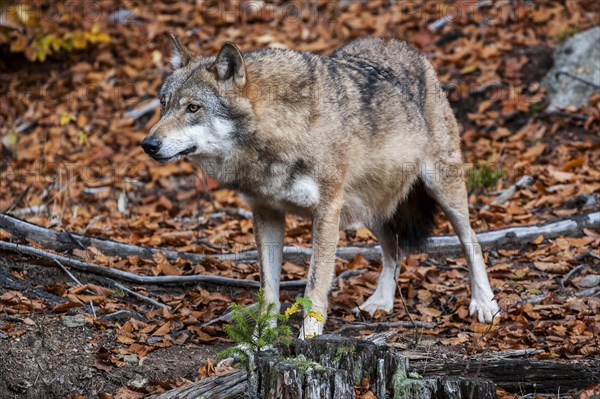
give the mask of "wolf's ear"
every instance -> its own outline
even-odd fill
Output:
[[[169,32],[169,35],[172,41],[173,48],[172,52],[172,56],[170,60],[173,69],[177,69],[182,68],[189,64],[192,59],[194,54],[180,43],[179,39],[173,34]]]
[[[218,80],[223,82],[231,80],[238,86],[242,87],[246,84],[245,64],[240,50],[231,42],[225,42],[222,46],[217,55],[216,60],[208,69],[213,72]]]

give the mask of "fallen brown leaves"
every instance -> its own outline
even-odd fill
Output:
[[[264,7],[238,8],[242,2],[133,2],[132,23],[108,21],[115,7],[108,2],[98,2],[99,22],[111,40],[87,50],[49,58],[45,65],[29,64],[3,58],[1,68],[8,73],[0,77],[0,126],[1,148],[0,211],[10,209],[34,223],[135,244],[206,253],[253,248],[252,222],[237,210],[246,208],[238,196],[204,177],[187,162],[156,166],[140,149],[139,144],[158,116],[156,110],[135,120],[123,117],[127,110],[141,107],[154,97],[167,69],[168,43],[165,32],[174,32],[202,55],[214,53],[225,39],[234,41],[243,49],[275,45],[327,53],[349,39],[369,34],[395,34],[428,53],[449,95],[460,124],[465,158],[475,169],[483,163],[502,173],[488,187],[472,186],[470,198],[473,226],[477,231],[526,224],[578,213],[585,204],[572,200],[596,195],[600,190],[599,152],[600,96],[591,97],[589,106],[560,115],[543,114],[544,91],[539,84],[554,46],[569,27],[588,28],[597,18],[593,0],[583,1],[521,3],[476,11],[473,1],[458,1],[444,6],[436,2],[318,2],[297,16],[287,14],[284,2],[264,2]],[[505,309],[493,329],[469,321],[465,259],[419,254],[406,258],[398,281],[414,319],[439,323],[432,332],[443,345],[459,345],[471,351],[534,348],[542,349],[541,357],[566,359],[598,355],[600,324],[598,292],[579,296],[581,279],[598,271],[598,259],[585,260],[589,266],[568,280],[564,291],[559,290],[562,278],[582,262],[576,256],[600,247],[599,232],[590,228],[582,238],[563,237],[550,242],[542,236],[518,249],[499,248],[486,254],[493,286],[505,300]],[[10,315],[50,312],[58,314],[93,303],[99,316],[130,309],[143,317],[116,321],[88,318],[86,322],[98,329],[115,328],[116,346],[98,349],[98,367],[107,370],[124,364],[123,356],[134,355],[140,360],[150,351],[172,345],[212,344],[223,338],[220,326],[198,327],[222,313],[233,300],[244,305],[253,302],[249,293],[210,292],[198,287],[155,293],[149,288],[133,287],[138,292],[155,297],[172,309],[155,309],[125,298],[122,292],[97,285],[48,282],[43,288],[69,300],[52,308],[40,300],[12,290],[0,293],[0,311]],[[74,256],[95,263],[146,275],[177,275],[204,273],[258,280],[258,265],[210,260],[193,265],[183,260],[172,262],[159,253],[151,261],[107,256],[94,248],[73,251]],[[336,275],[347,270],[367,269],[362,275],[340,280],[332,295],[332,320],[354,321],[349,311],[373,293],[381,265],[358,257],[349,261],[336,261]],[[310,244],[310,222],[290,215],[285,244],[306,246]],[[515,182],[525,173],[535,177],[534,185],[521,189],[508,202],[483,209],[500,191]],[[365,230],[342,232],[340,245],[374,244],[373,236]],[[283,281],[305,277],[306,265],[289,263],[283,264]],[[1,322],[0,332],[15,338],[25,331],[25,322]],[[449,13],[456,18],[435,32],[426,26]],[[407,319],[399,297],[391,316],[379,315],[394,320]],[[139,398],[138,393],[122,387],[116,398]],[[437,234],[452,233],[448,222],[441,217]],[[529,303],[524,292],[536,290],[540,299]],[[214,373],[208,364],[199,376]],[[14,277],[27,281],[27,271]],[[506,282],[522,285],[520,292]],[[79,24],[75,16],[67,26]],[[14,239],[2,233],[2,240]]]

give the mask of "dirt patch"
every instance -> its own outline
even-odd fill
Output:
[[[197,376],[198,367],[222,348],[218,346],[193,346],[181,347],[175,346],[155,351],[139,362],[107,371],[96,368],[98,350],[102,347],[113,347],[117,342],[112,330],[101,331],[87,326],[70,328],[65,326],[58,316],[34,316],[35,325],[30,327],[28,332],[19,337],[0,341],[0,356],[3,360],[0,364],[0,397],[4,399],[45,398],[45,399],[66,398],[70,394],[79,394],[89,398],[96,397],[101,392],[116,393],[123,385],[138,390],[151,388],[157,381],[174,380],[182,378],[192,380]],[[15,322],[4,316],[0,320],[1,324]]]
[[[98,367],[98,356],[105,348],[113,350],[122,346],[116,338],[115,328],[100,329],[88,323],[75,327],[68,327],[60,315],[45,311],[41,313],[17,314],[0,314],[0,328],[14,326],[11,330],[19,329],[23,331],[22,335],[11,337],[5,334],[0,335],[0,399],[42,398],[47,399],[73,397],[77,394],[87,398],[95,398],[101,392],[116,393],[122,386],[141,392],[152,390],[158,382],[186,379],[193,380],[198,376],[198,367],[222,349],[223,345],[198,345],[172,346],[155,350],[142,359],[119,367]],[[56,270],[51,268],[30,267],[31,283],[38,284],[48,283],[54,277],[58,281],[62,280],[61,275],[52,276]],[[15,263],[1,265],[10,270]],[[73,311],[69,317],[82,317]],[[8,292],[0,287],[0,294]]]
[[[521,68],[522,78],[522,83],[527,86],[535,82],[541,82],[541,81],[552,67],[554,63],[554,57],[553,59],[554,50],[553,48],[544,44],[539,44],[528,47],[516,49],[513,54],[516,56],[523,56],[527,57],[527,63]]]

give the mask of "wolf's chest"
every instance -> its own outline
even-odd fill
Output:
[[[289,180],[280,178],[276,176],[262,183],[242,188],[236,187],[237,191],[251,204],[264,206],[284,212],[290,212],[303,214],[311,212],[318,204],[320,200],[320,190],[317,181],[311,177],[306,175],[301,176],[290,182]]]

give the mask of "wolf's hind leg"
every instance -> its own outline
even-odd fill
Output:
[[[445,165],[443,169],[437,168],[437,173],[428,176],[425,180],[426,186],[438,203],[448,218],[460,240],[465,258],[468,265],[472,297],[469,309],[471,315],[477,313],[480,322],[491,322],[499,309],[497,302],[493,299],[494,295],[490,285],[481,249],[476,236],[472,230],[469,222],[468,201],[466,188],[462,174],[451,176],[447,175],[448,167],[452,168],[457,165]]]
[[[391,313],[393,309],[396,289],[397,279],[401,265],[399,265],[401,258],[398,242],[398,238],[391,234],[386,234],[384,228],[374,228],[373,231],[381,247],[383,267],[378,282],[375,292],[361,305],[354,309],[353,313],[358,314],[363,310],[374,316],[377,311],[381,310],[387,313]]]

